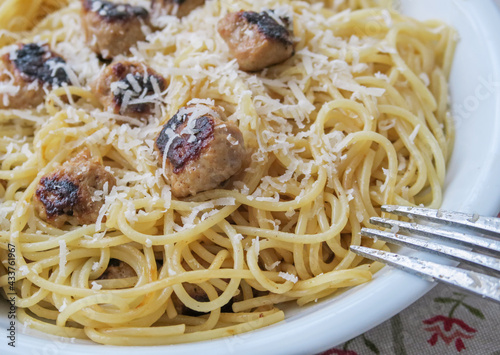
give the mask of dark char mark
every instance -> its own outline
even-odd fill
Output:
[[[177,112],[164,126],[157,139],[155,144],[161,154],[164,155],[165,148],[169,141],[169,137],[166,133],[167,129],[175,132],[178,127],[184,122],[187,117],[186,115],[181,115]]]
[[[205,148],[213,138],[214,130],[214,124],[213,119],[208,116],[203,116],[196,119],[194,130],[195,139],[193,142],[189,142],[190,135],[176,136],[170,145],[167,154],[167,158],[172,164],[174,173],[179,173],[189,161],[194,160],[199,156],[203,148]],[[186,115],[181,116],[177,112],[165,125],[160,134],[156,142],[156,145],[162,155],[165,154],[164,150],[169,141],[169,137],[165,132],[170,129],[178,134],[179,126],[186,121]]]
[[[242,17],[246,19],[249,23],[257,25],[260,32],[266,36],[272,39],[279,41],[288,46],[293,44],[290,38],[290,34],[288,30],[277,22],[270,16],[265,11],[258,13],[251,11],[242,11]],[[288,22],[288,19],[281,19],[286,23]]]
[[[141,92],[135,93],[130,83],[126,77],[118,82],[120,82],[127,86],[128,88],[120,89],[118,93],[114,93],[114,101],[117,106],[121,107],[125,93],[125,92],[129,90],[134,92],[132,99],[138,98],[142,94],[145,89],[148,95],[155,94],[154,88],[151,81],[151,77],[153,76],[156,80],[161,91],[165,90],[165,80],[161,77],[153,75],[148,75],[147,80],[144,80],[144,76],[139,74],[135,74],[133,75],[141,88]],[[127,106],[128,110],[138,113],[148,113],[150,110],[150,103],[144,103],[140,104],[136,104]],[[123,64],[119,63],[113,68],[115,73],[119,77],[124,76],[126,68]]]
[[[52,217],[65,214],[71,216],[73,215],[73,209],[79,202],[79,195],[78,197],[79,186],[68,180],[62,179],[55,177],[45,177],[40,180],[41,187],[37,188],[36,195],[44,205],[46,210],[47,217],[51,218]]]
[[[179,5],[181,5],[187,1],[189,0],[152,0],[152,4],[156,3],[157,2],[161,2],[162,4],[169,3],[173,3]]]
[[[97,59],[102,63],[108,65],[112,63],[113,59],[109,58],[103,58],[101,54],[97,54]]]
[[[145,8],[138,6],[134,6],[127,4],[117,3],[113,3],[108,1],[102,0],[84,0],[83,3],[84,9],[87,11],[91,11],[96,13],[103,19],[111,22],[114,21],[124,21],[129,20],[136,17],[145,18],[149,17],[149,12]]]
[[[65,60],[51,52],[46,47],[33,43],[29,44],[26,44],[16,51],[16,59],[14,59],[14,64],[18,70],[32,80],[37,80],[53,85],[61,85],[70,81],[65,70],[63,68],[59,68],[54,72],[53,67],[61,63],[66,64]]]

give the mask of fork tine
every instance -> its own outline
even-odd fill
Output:
[[[500,228],[500,218],[479,216],[474,214],[469,214],[458,212],[445,211],[426,208],[401,206],[385,205],[381,207],[383,211],[410,218],[416,218],[421,220],[425,220],[437,223],[446,224],[454,227],[485,234],[494,237],[499,238]]]
[[[368,237],[380,239],[387,242],[403,246],[408,246],[414,249],[427,251],[434,254],[446,256],[458,261],[488,269],[493,270],[500,273],[500,259],[458,248],[447,246],[430,241],[421,239],[414,237],[410,237],[389,232],[372,229],[362,228],[361,234]]]
[[[417,275],[429,280],[437,280],[452,285],[481,296],[500,303],[500,282],[498,278],[471,271],[443,265],[428,261],[421,260],[417,258],[405,256],[360,246],[351,246],[350,249],[357,254],[373,260],[382,262],[392,266]]]
[[[478,236],[475,236],[460,232],[441,229],[437,226],[423,225],[416,225],[418,224],[403,221],[399,221],[376,217],[372,217],[369,221],[373,224],[397,230],[412,233],[421,236],[432,238],[436,237],[442,239],[446,239],[455,241],[459,244],[495,254],[500,255],[500,240],[496,240]]]

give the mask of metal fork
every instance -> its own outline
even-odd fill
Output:
[[[469,265],[485,270],[488,274],[441,264],[414,257],[377,250],[361,246],[350,246],[351,251],[367,258],[378,261],[417,275],[431,281],[437,280],[500,303],[500,218],[484,217],[473,214],[469,214],[424,208],[383,205],[382,211],[409,218],[411,222],[399,221],[375,217],[370,219],[370,223],[390,229],[390,231],[362,228],[361,235],[395,244],[444,256]],[[462,246],[466,249],[458,248],[450,244]],[[472,249],[480,252],[469,251]],[[435,242],[437,240],[445,243]]]

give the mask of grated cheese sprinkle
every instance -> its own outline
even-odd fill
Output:
[[[278,276],[282,278],[287,281],[294,282],[292,283],[297,283],[298,281],[298,276],[285,272],[279,272]]]

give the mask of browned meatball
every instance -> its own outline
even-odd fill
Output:
[[[165,125],[156,140],[155,146],[162,160],[162,166],[171,186],[172,192],[176,197],[183,197],[207,190],[215,188],[240,170],[246,153],[242,134],[237,126],[233,123],[228,121],[220,108],[199,103],[187,106],[180,109]]]
[[[287,28],[291,22],[286,18],[279,18],[283,24],[278,23],[268,12],[257,13],[252,11],[240,11],[235,13],[230,13],[220,20],[218,24],[218,32],[228,45],[230,52],[237,60],[241,70],[248,71],[257,71],[269,66],[280,63],[291,57],[294,53],[294,45],[292,39],[292,34]]]
[[[141,28],[141,25],[149,23],[149,12],[144,8],[127,4],[115,3],[103,0],[82,0],[81,20],[87,43],[92,50],[100,55],[104,58],[112,58],[120,54],[128,54],[130,51],[130,47],[134,46],[138,41],[144,41],[146,37]]]
[[[106,109],[114,113],[139,118],[145,117],[155,112],[155,109],[159,103],[159,93],[165,90],[166,86],[166,82],[164,78],[154,70],[139,63],[127,61],[119,61],[108,66],[99,77],[91,86],[93,91]]]
[[[52,172],[42,177],[38,185],[34,198],[35,207],[40,217],[56,227],[61,227],[67,222],[76,225],[92,224],[96,222],[100,209],[104,202],[104,195],[94,193],[104,189],[106,183],[108,192],[117,183],[112,174],[105,169],[98,159],[92,158],[88,150],[84,150]]]
[[[0,57],[0,83],[7,87],[10,87],[9,92],[0,92],[0,108],[22,108],[33,107],[43,102],[45,95],[44,88],[48,90],[55,86],[60,86],[70,82],[66,70],[62,67],[67,64],[62,57],[50,50],[49,46],[44,44],[29,43],[31,44],[18,44],[16,49]]]
[[[152,0],[151,5],[152,10],[155,16],[173,15],[179,18],[183,17],[189,14],[193,10],[198,7],[204,5],[205,0]]]
[[[104,272],[99,278],[100,280],[107,279],[119,279],[132,277],[137,276],[133,268],[126,263],[120,260],[116,259],[110,259],[108,266]]]

